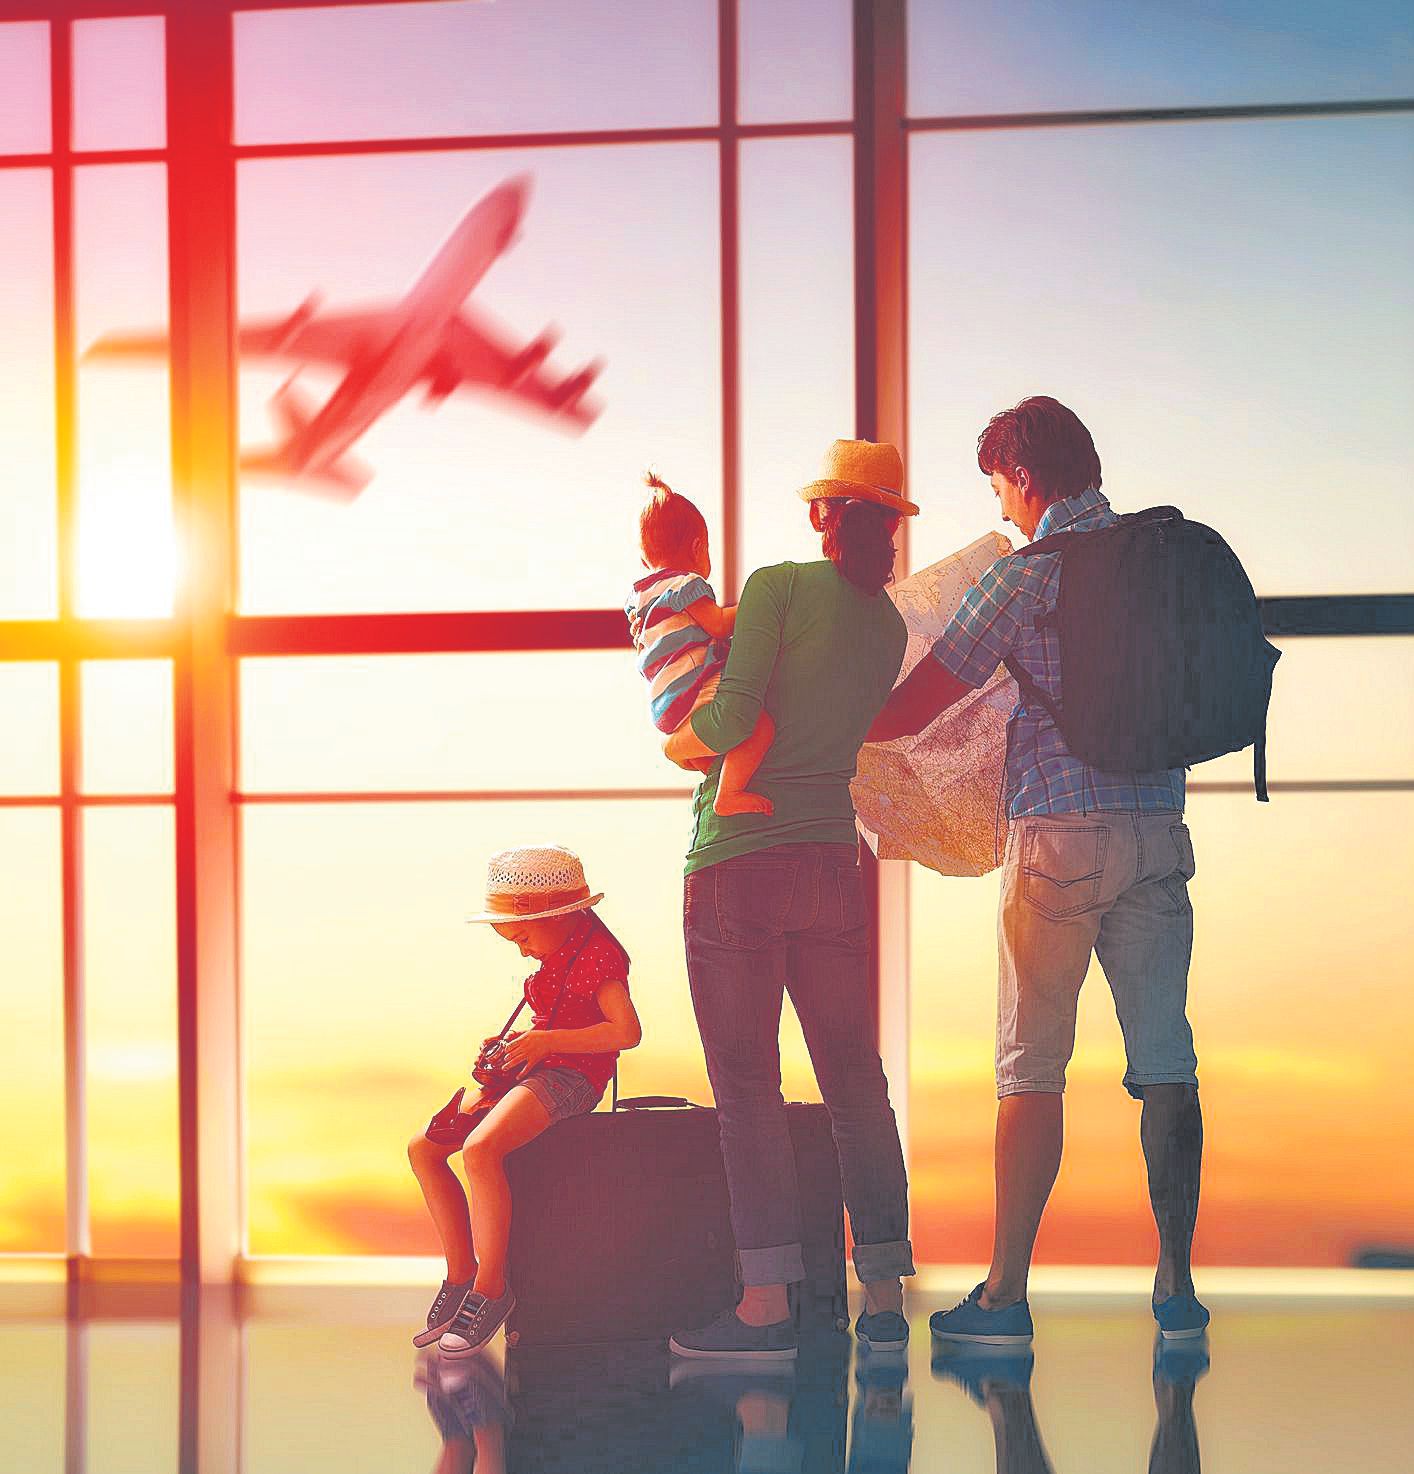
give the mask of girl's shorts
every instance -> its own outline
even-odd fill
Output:
[[[516,1085],[528,1089],[545,1108],[552,1122],[592,1111],[603,1094],[603,1087],[597,1088],[579,1071],[566,1066],[549,1066],[540,1064],[516,1081]]]

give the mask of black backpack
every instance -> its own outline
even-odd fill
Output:
[[[1054,533],[1018,551],[1015,557],[1054,552],[1062,556],[1056,608],[1037,623],[1055,628],[1059,636],[1062,706],[1057,706],[1010,657],[1005,662],[1027,700],[1040,703],[1052,716],[1072,755],[1104,771],[1141,772],[1186,767],[1254,744],[1254,784],[1258,800],[1267,802],[1265,741],[1273,671],[1280,654],[1264,637],[1253,588],[1238,558],[1218,533],[1168,506],[1122,516],[1112,525],[1091,531]]]

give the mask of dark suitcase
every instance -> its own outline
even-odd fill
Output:
[[[716,1111],[702,1107],[644,1108],[622,1101],[619,1109],[565,1120],[506,1159],[514,1206],[507,1269],[518,1303],[507,1324],[508,1344],[547,1345],[665,1338],[675,1329],[703,1324],[738,1300],[739,1285]],[[847,1327],[843,1215],[839,1171],[827,1109],[821,1104],[793,1104],[786,1107],[800,1190],[806,1278],[792,1297],[801,1336]]]

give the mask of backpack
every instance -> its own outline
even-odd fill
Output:
[[[1104,771],[1143,772],[1184,767],[1254,745],[1254,790],[1259,801],[1266,802],[1266,723],[1274,667],[1281,653],[1265,639],[1253,587],[1237,557],[1219,534],[1168,506],[1125,515],[1104,529],[1053,534],[1019,550],[1015,557],[1054,552],[1062,556],[1056,607],[1037,623],[1057,629],[1060,649],[1061,708],[1009,656],[1005,663],[1027,699],[1041,704],[1052,716],[1072,755]]]

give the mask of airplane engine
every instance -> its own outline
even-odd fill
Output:
[[[433,360],[429,370],[429,376],[425,398],[425,403],[433,407],[439,406],[447,397],[459,387],[462,379],[448,358],[439,358]]]
[[[514,388],[540,367],[558,342],[560,335],[557,329],[550,327],[544,330],[516,356],[512,359],[507,367],[503,381],[505,387]]]
[[[601,372],[603,364],[597,360],[587,365],[577,373],[563,380],[555,389],[553,400],[555,407],[560,408],[575,405],[587,392]]]

